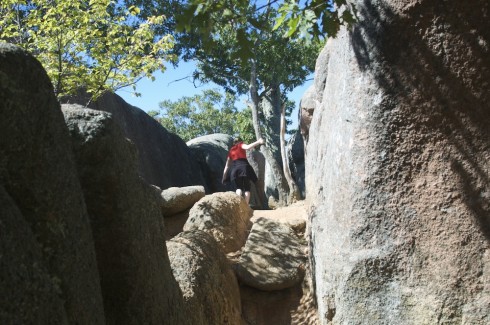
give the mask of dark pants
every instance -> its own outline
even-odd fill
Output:
[[[245,192],[250,192],[250,181],[248,177],[237,177],[235,180],[235,184],[237,188]]]

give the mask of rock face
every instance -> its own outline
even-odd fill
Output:
[[[234,193],[230,192],[221,192],[206,196],[194,205],[189,212],[189,217],[183,229],[185,231],[192,231],[201,230],[211,235],[219,244],[225,254],[239,250],[244,245],[251,225],[250,220],[253,212],[248,206],[244,200]]]
[[[329,40],[318,61],[324,62],[315,75],[326,76],[324,88],[317,87],[322,99],[321,107],[316,109],[311,124],[306,163],[306,187],[312,230],[311,248],[319,313],[322,324],[432,324],[488,324],[490,305],[490,167],[490,91],[490,4],[487,0],[465,3],[454,1],[366,1],[356,1],[359,21],[350,31],[342,30],[336,40]]]
[[[2,324],[68,324],[66,312],[63,307],[63,302],[58,293],[57,283],[51,277],[44,260],[41,247],[36,240],[29,224],[25,219],[18,207],[2,186],[0,186],[0,216],[1,220],[0,229],[0,251],[2,255],[0,259],[0,287],[2,294],[0,298],[0,320]]]
[[[217,242],[207,233],[200,231],[182,233],[167,242],[168,251],[173,273],[179,284],[184,296],[187,320],[193,325],[222,324],[241,324],[241,311],[240,294],[237,280],[225,256]]]
[[[252,167],[253,167],[258,179],[256,182],[251,184],[251,196],[250,205],[255,209],[268,209],[266,194],[264,189],[265,185],[265,177],[266,161],[264,155],[260,151],[256,150],[248,150],[247,153],[247,158]]]
[[[302,97],[300,102],[298,116],[299,126],[299,130],[303,139],[305,145],[307,144],[309,139],[309,130],[313,116],[313,113],[316,106],[316,103],[321,101],[320,94],[321,92],[317,91],[314,85],[310,86]],[[317,62],[316,67],[316,71],[320,71],[324,67]],[[319,77],[317,73],[315,79],[316,81]],[[324,85],[320,88],[324,90]]]
[[[162,189],[166,189],[170,187],[180,187],[196,185],[202,185],[206,187],[199,165],[182,139],[176,135],[169,132],[142,110],[128,104],[118,95],[111,93],[106,93],[94,103],[90,104],[89,108],[108,112],[113,114],[114,119],[123,131],[125,136],[133,142],[137,151],[137,165],[140,175],[150,184],[156,185]],[[78,98],[71,98],[71,101],[85,105],[86,99],[81,96]]]
[[[52,86],[43,68],[35,59],[18,48],[8,44],[0,43],[0,146],[0,195],[2,203],[0,225],[0,323],[5,324],[35,323],[40,324],[62,324],[66,323],[103,324],[104,318],[100,286],[92,234],[67,131],[59,105],[54,94]]]
[[[137,162],[136,151],[132,143],[127,140],[110,113],[84,108],[79,105],[66,105],[62,107],[71,136],[79,174],[93,230],[103,296],[106,319],[108,324],[184,324],[185,320],[179,288],[171,272],[165,245],[164,227],[157,192],[139,177],[136,166]]]
[[[227,158],[229,148],[232,146],[233,139],[230,135],[222,134],[212,134],[193,139],[187,142],[187,144],[200,166],[206,182],[207,187],[211,193],[233,190],[233,186],[229,183],[225,185],[222,182],[222,177]]]
[[[305,196],[305,166],[304,141],[302,137],[300,132],[296,132],[289,140],[288,143],[287,152],[288,162],[292,176],[296,183],[299,189],[302,198],[306,197]]]
[[[305,260],[304,246],[291,228],[284,223],[270,220],[264,218],[260,218],[254,223],[239,260],[236,266],[236,272],[237,276],[241,282],[254,288],[266,291],[279,290],[289,288],[302,282],[304,276]]]

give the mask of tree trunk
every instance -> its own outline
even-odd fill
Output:
[[[251,77],[250,84],[250,93],[252,101],[252,115],[255,132],[257,138],[264,138],[267,145],[259,147],[271,169],[274,179],[278,194],[277,200],[279,206],[286,205],[289,193],[289,188],[284,178],[282,168],[280,162],[279,139],[278,135],[280,130],[280,126],[279,119],[280,113],[275,111],[281,104],[279,87],[277,86],[270,91],[268,97],[267,95],[261,100],[258,94],[256,80],[256,66],[254,61],[252,61]],[[264,135],[261,133],[260,124],[258,113],[260,105],[264,111],[265,122],[264,123]]]
[[[281,108],[280,134],[280,145],[282,161],[284,174],[288,184],[290,191],[288,199],[288,204],[294,203],[301,197],[299,189],[292,176],[291,177],[291,172],[289,167],[288,158],[286,153],[285,140],[286,126],[285,107],[284,103]]]

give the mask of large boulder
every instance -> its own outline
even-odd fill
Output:
[[[189,211],[195,203],[205,196],[205,191],[203,186],[188,186],[186,187],[172,187],[162,191],[160,195],[161,199],[160,201],[161,209],[165,224],[165,236],[167,240],[173,237],[183,231],[183,227],[189,216]]]
[[[311,271],[306,260],[307,254],[305,250],[304,228],[307,217],[303,200],[284,208],[264,211],[258,210],[254,211],[252,222],[265,218],[269,219],[274,222],[266,225],[266,227],[253,227],[246,246],[235,256],[228,255],[236,265],[240,261],[240,252],[250,257],[250,261],[242,261],[247,264],[257,257],[262,261],[271,259],[271,265],[290,262],[297,265],[300,259],[306,268],[302,282],[285,289],[269,291],[260,290],[241,282],[240,289],[242,305],[242,316],[247,324],[288,324],[293,325],[318,324],[313,288],[311,284]],[[294,259],[290,256],[283,256],[284,252],[276,247],[276,240],[283,245],[289,240],[298,243],[297,239],[291,234],[291,228],[300,239],[301,251],[299,259]],[[265,231],[258,235],[254,230],[263,229],[272,225],[273,235],[269,236]],[[279,225],[281,232],[286,238],[279,237],[274,221],[284,223],[286,227]],[[244,252],[254,245],[256,249],[249,251],[254,255]],[[290,250],[289,244],[283,251]],[[263,272],[266,282],[268,275]],[[278,278],[277,274],[272,274],[273,278]],[[271,252],[271,257],[267,256],[267,252]],[[279,259],[274,262],[273,257]],[[255,240],[250,241],[253,235]],[[286,270],[292,270],[288,266]],[[263,252],[263,256],[258,255]],[[266,263],[267,268],[270,263]],[[261,269],[256,272],[261,273]],[[260,267],[255,266],[258,270]]]
[[[253,225],[247,240],[235,269],[238,278],[242,283],[261,290],[269,291],[286,289],[298,284],[303,280],[306,261],[305,250],[306,246],[299,238],[291,227],[284,223],[264,218],[259,218]]]
[[[160,195],[162,199],[160,201],[161,209],[162,213],[165,217],[174,215],[185,211],[190,209],[195,203],[205,196],[204,186],[188,186],[186,187],[172,187],[162,191]]]
[[[36,323],[55,324],[71,323],[104,324],[104,316],[101,292],[93,239],[83,195],[78,178],[67,129],[49,78],[39,62],[18,47],[0,42],[0,165],[0,182],[2,202],[0,225],[0,297],[0,324]]]
[[[138,176],[137,165],[137,155],[134,145],[127,139],[110,113],[84,108],[79,105],[70,105],[64,104],[62,108],[70,132],[78,170],[93,230],[106,316],[107,324],[185,324],[185,315],[182,311],[182,299],[178,285],[173,277],[165,245],[164,224],[160,209],[158,193]]]
[[[197,325],[220,324],[241,324],[241,309],[240,294],[237,280],[225,256],[217,242],[207,233],[200,231],[182,233],[167,242],[168,251],[173,273],[178,282],[184,296],[186,316],[190,324]]]
[[[0,261],[0,288],[2,293],[0,297],[0,323],[5,324],[68,324],[68,321],[62,298],[58,295],[58,284],[56,280],[52,279],[43,259],[42,247],[36,240],[35,236],[29,224],[25,219],[16,204],[0,184],[0,250],[1,254]]]
[[[137,166],[139,173],[149,184],[153,184],[163,189],[196,185],[203,185],[208,190],[201,172],[199,165],[184,141],[176,135],[167,131],[164,127],[142,110],[127,103],[116,94],[108,92],[94,102],[90,103],[88,107],[94,109],[112,113],[115,121],[123,131],[125,136],[133,142],[136,148],[137,156]],[[87,101],[86,95],[81,94],[67,99],[75,103],[85,105]]]
[[[223,134],[212,134],[199,137],[191,140],[186,143],[198,162],[200,166],[205,179],[207,187],[211,193],[233,190],[232,184],[222,184],[223,171],[226,163],[229,148],[230,148],[234,139],[229,135]]]
[[[246,324],[263,324],[286,325],[319,325],[313,292],[307,286],[306,279],[304,279],[303,284],[299,284],[287,289],[271,291],[263,291],[244,284],[240,285],[240,289],[242,308],[242,317]]]
[[[189,217],[183,229],[185,231],[193,231],[200,230],[209,234],[218,242],[224,253],[228,253],[237,251],[245,244],[251,224],[250,220],[254,211],[246,204],[245,200],[234,193],[230,192],[220,192],[205,196],[190,209]]]
[[[325,62],[324,71],[328,68],[320,108],[315,110],[311,126],[306,161],[306,187],[312,230],[311,248],[319,313],[323,324],[490,324],[490,249],[490,176],[489,172],[490,142],[490,94],[488,87],[490,80],[490,3],[484,0],[468,2],[427,0],[411,1],[387,1],[361,0],[356,3],[359,20],[350,30],[342,29],[335,40],[329,40],[319,60]]]

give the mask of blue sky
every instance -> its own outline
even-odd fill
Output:
[[[117,94],[123,98],[126,102],[147,112],[153,110],[158,110],[158,103],[166,99],[175,101],[185,96],[190,96],[201,93],[204,89],[215,88],[220,88],[216,85],[202,85],[196,88],[192,82],[191,75],[195,66],[191,63],[182,63],[176,68],[170,67],[163,73],[159,73],[155,74],[155,82],[145,78],[137,82],[137,92],[141,93],[141,97],[136,97],[130,93],[131,88],[118,90]],[[292,114],[293,125],[290,128],[297,128],[297,108],[301,98],[307,89],[314,81],[309,79],[303,86],[295,88],[288,97],[296,102],[296,109]],[[244,107],[244,104],[238,103],[236,107],[240,108]]]

